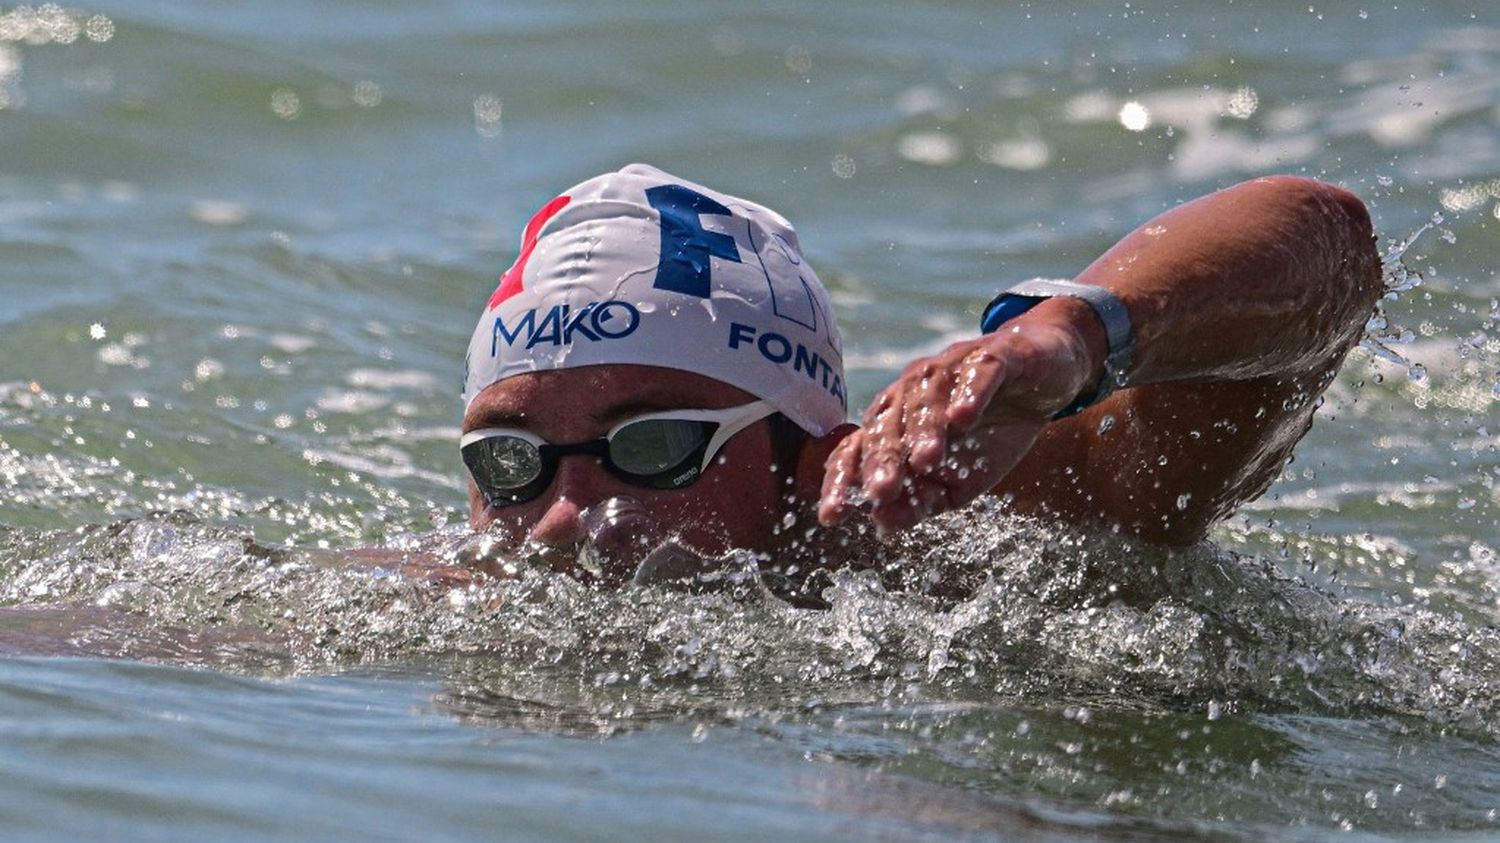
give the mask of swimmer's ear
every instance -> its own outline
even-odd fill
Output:
[[[840,442],[859,429],[857,425],[845,422],[821,437],[809,438],[800,453],[795,478],[795,483],[799,500],[816,503],[820,496],[824,479],[826,461]]]

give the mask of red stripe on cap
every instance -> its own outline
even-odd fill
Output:
[[[499,285],[488,301],[487,309],[492,309],[512,296],[522,291],[522,280],[526,264],[536,245],[540,228],[570,202],[569,195],[561,195],[548,202],[533,216],[524,229],[521,251],[513,265],[501,276]]]

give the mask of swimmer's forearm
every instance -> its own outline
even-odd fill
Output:
[[[1089,413],[1052,425],[1053,414],[1098,382],[1107,350],[1103,327],[1086,303],[1057,297],[1041,303],[993,334],[962,341],[912,364],[878,396],[864,416],[865,427],[844,439],[829,458],[818,518],[827,525],[849,517],[861,492],[878,527],[888,530],[908,527],[932,512],[959,506],[1006,481],[1010,492],[1046,487],[1059,493],[1032,495],[1035,504],[1085,520],[1113,522],[1145,536],[1166,512],[1181,535],[1156,530],[1154,540],[1190,540],[1218,510],[1194,520],[1171,506],[1187,489],[1181,483],[1167,488],[1150,477],[1121,471],[1092,472],[1079,484],[1090,454],[1111,448]],[[1286,381],[1285,392],[1317,388],[1303,381],[1324,377],[1354,342],[1380,289],[1380,274],[1367,213],[1359,199],[1335,187],[1306,179],[1275,177],[1247,182],[1164,213],[1130,234],[1081,273],[1077,280],[1107,288],[1126,303],[1134,328],[1137,349],[1127,373],[1129,385]],[[1223,416],[1224,406],[1137,408],[1136,416],[1167,410],[1155,434],[1167,438],[1192,426],[1192,412]],[[1157,403],[1154,389],[1128,391],[1109,400]],[[1145,517],[1104,500],[1119,490]],[[1265,396],[1234,394],[1229,402],[1240,409]],[[1129,451],[1166,453],[1154,439]],[[1276,431],[1306,428],[1300,415]],[[1025,456],[1030,462],[1015,479],[1008,476]],[[1224,500],[1205,492],[1194,500]],[[1288,447],[1296,436],[1279,438]]]
[[[1304,371],[1349,348],[1364,324],[1355,303],[1376,299],[1381,277],[1368,214],[1360,199],[1339,188],[1309,179],[1281,176],[1248,181],[1164,212],[1127,236],[1078,275],[1078,281],[1108,287],[1125,301],[1133,321],[1137,346],[1129,378],[1131,385],[1190,380],[1236,380]]]

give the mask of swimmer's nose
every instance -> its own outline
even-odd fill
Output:
[[[562,548],[570,548],[581,544],[588,535],[584,515],[585,511],[609,495],[607,475],[594,458],[580,455],[564,458],[559,465],[556,477],[547,492],[549,502],[542,515],[530,531],[529,538],[540,544]]]
[[[584,507],[568,497],[559,496],[554,498],[530,532],[529,537],[534,542],[553,547],[573,547],[582,543],[587,534],[583,516]]]
[[[566,459],[559,469],[555,485],[549,491],[542,513],[528,534],[536,559],[555,570],[610,585],[622,585],[630,580],[643,553],[661,543],[663,536],[661,528],[633,490],[624,489],[595,462]]]

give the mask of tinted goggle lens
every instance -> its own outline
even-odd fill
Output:
[[[538,479],[543,472],[543,461],[537,445],[518,437],[497,435],[468,444],[462,448],[462,456],[471,473],[482,488],[513,489],[522,487]]]
[[[652,418],[624,426],[609,440],[608,457],[613,469],[628,474],[644,477],[660,474],[682,466],[699,452],[707,443],[716,425],[706,422]]]

